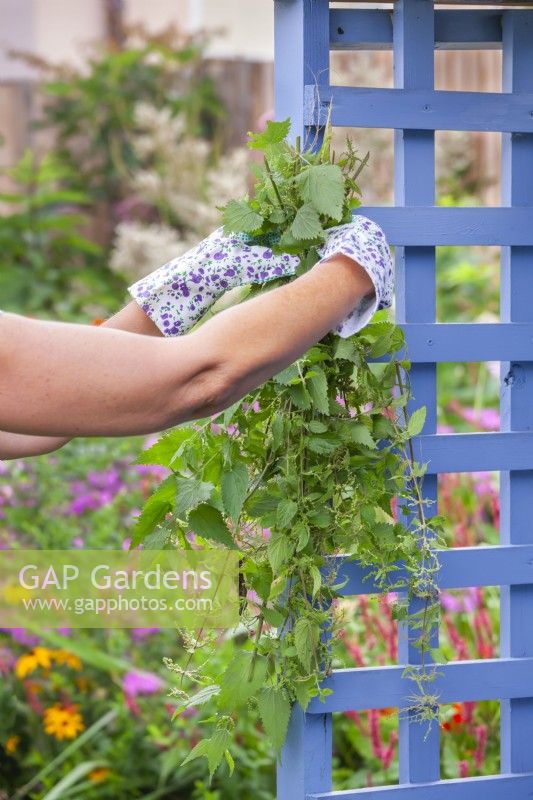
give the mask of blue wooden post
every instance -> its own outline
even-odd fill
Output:
[[[438,731],[424,740],[424,728],[407,717],[400,722],[400,786],[331,792],[332,713],[383,707],[406,707],[408,688],[402,675],[404,663],[417,664],[419,654],[409,643],[409,630],[400,631],[400,665],[335,671],[325,684],[334,691],[323,703],[313,699],[306,714],[295,708],[278,773],[278,800],[385,800],[390,795],[396,800],[488,800],[531,800],[533,789],[533,541],[530,506],[533,498],[533,10],[434,10],[432,0],[396,0],[393,10],[342,8],[329,9],[328,0],[276,0],[276,117],[293,119],[293,136],[300,134],[309,143],[324,123],[324,109],[331,100],[333,125],[391,128],[395,130],[395,207],[357,209],[382,225],[390,243],[395,246],[397,320],[406,334],[415,406],[427,405],[426,429],[414,442],[415,460],[429,464],[423,486],[425,498],[436,499],[438,473],[500,470],[502,511],[501,542],[496,546],[457,549],[441,553],[440,587],[502,585],[502,650],[500,659],[440,665],[434,690],[442,704],[498,698],[502,706],[502,744],[501,775],[440,782]],[[441,129],[503,132],[502,208],[437,208],[434,204],[434,131]],[[435,247],[439,245],[478,245],[501,245],[501,323],[494,325],[435,323]],[[436,434],[436,364],[441,361],[502,361],[501,433]],[[433,47],[453,49],[504,48],[503,93],[434,91]],[[395,89],[329,86],[329,47],[340,49],[394,49]],[[344,595],[370,594],[375,590],[359,565],[350,561],[339,566],[347,579]]]
[[[276,119],[281,120],[290,116],[292,121],[291,136],[293,140],[300,135],[303,148],[321,144],[322,130],[319,119],[316,124],[306,125],[304,118],[306,86],[329,85],[329,0],[275,0],[275,35],[276,57],[275,63]],[[309,715],[296,706],[291,717],[287,739],[277,771],[277,800],[304,800],[309,792],[330,791],[332,783],[332,714]]]
[[[533,247],[506,247],[501,248],[501,321],[509,323],[531,323],[533,319]],[[529,12],[509,12],[503,14],[503,92],[533,92],[533,15]],[[533,771],[533,697],[501,701],[501,772],[517,773]],[[501,544],[517,545],[533,543],[533,528],[531,524],[531,504],[533,497],[533,470],[504,472],[501,476]],[[501,588],[501,655],[505,657],[533,656],[533,585],[521,586],[512,585]],[[533,134],[502,134],[502,205],[533,208]],[[502,390],[501,397],[502,431],[530,431],[533,427],[533,361],[519,362],[502,362]],[[530,228],[533,223],[532,209]]]
[[[398,0],[394,7],[393,27],[394,41],[394,86],[401,90],[434,90],[434,6],[426,0]],[[399,323],[434,323],[436,318],[436,252],[434,246],[396,247],[395,255],[396,281],[396,316]],[[396,206],[432,206],[435,201],[435,135],[433,130],[395,129],[395,200]],[[439,727],[434,723],[428,733],[426,726],[412,719],[412,712],[400,715],[399,731],[400,782],[415,783],[438,780],[440,776]],[[436,430],[436,365],[432,363],[419,363],[412,366],[411,381],[413,396],[410,409],[425,405],[427,410],[424,434],[434,434]],[[399,628],[399,659],[404,664],[421,664],[422,653],[413,646],[417,634],[407,625],[402,623]],[[426,475],[423,484],[424,497],[437,502],[437,475]],[[417,613],[423,610],[422,601],[412,601],[410,610]],[[436,504],[425,508],[427,518],[436,512]],[[433,645],[437,645],[435,635]]]

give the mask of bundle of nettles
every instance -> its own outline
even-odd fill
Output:
[[[166,660],[175,677],[176,714],[193,707],[203,714],[205,737],[193,748],[186,761],[205,756],[211,776],[224,760],[231,772],[236,719],[249,706],[259,714],[266,734],[278,754],[284,744],[293,703],[306,710],[313,698],[323,699],[331,690],[323,683],[332,670],[332,640],[340,629],[337,600],[343,584],[336,557],[357,558],[383,591],[398,591],[397,617],[411,623],[424,662],[439,607],[434,577],[438,566],[433,555],[438,519],[427,522],[419,482],[424,472],[409,452],[410,439],[423,428],[425,411],[421,408],[409,417],[405,409],[409,394],[405,378],[410,363],[395,357],[404,345],[402,332],[379,311],[373,322],[355,336],[345,340],[330,334],[293,364],[219,416],[173,430],[142,455],[139,461],[167,466],[173,471],[148,501],[138,521],[132,544],[188,548],[191,530],[200,546],[239,548],[241,561],[241,601],[239,630],[223,634],[182,631],[182,643],[188,654],[185,662]],[[222,211],[226,231],[244,233],[251,241],[300,255],[302,272],[318,259],[316,251],[329,227],[349,221],[360,200],[356,179],[369,157],[360,160],[350,140],[338,159],[332,151],[329,125],[320,148],[303,151],[287,141],[291,121],[268,124],[264,132],[250,135],[249,147],[264,154],[263,166],[256,166],[253,196],[229,202]],[[433,676],[426,668],[410,671],[418,689],[412,707],[422,720],[435,715],[435,697],[425,688]],[[417,520],[407,528],[391,511],[395,496],[406,515]],[[407,602],[416,596],[422,609],[413,616]],[[397,561],[405,562],[404,571],[397,571]]]

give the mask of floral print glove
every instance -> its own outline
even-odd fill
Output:
[[[239,234],[225,235],[222,226],[185,254],[174,259],[131,286],[128,291],[166,337],[185,334],[226,291],[246,284],[263,283],[282,277],[293,276],[299,263],[299,258],[288,254],[274,255],[269,247],[247,244],[247,237]]]
[[[282,277],[294,276],[300,259],[290,254],[274,255],[269,247],[251,244],[248,236],[238,234],[226,235],[220,227],[199,244],[183,255],[174,259],[128,288],[130,294],[166,337],[184,334],[195,324],[222,294],[241,285],[263,283]],[[392,293],[392,266],[390,254],[383,232],[377,224],[358,214],[351,223],[328,230],[325,243],[317,251],[324,261],[339,251],[359,262],[366,269],[374,284],[377,295],[363,298],[359,305],[334,331],[344,338],[365,326],[376,309],[390,306]]]

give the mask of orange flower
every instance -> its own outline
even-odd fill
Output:
[[[77,706],[63,706],[58,704],[46,709],[44,713],[44,729],[47,734],[53,736],[59,741],[66,739],[73,739],[86,728]]]
[[[111,773],[111,769],[104,767],[100,767],[102,768],[97,768],[91,771],[88,776],[89,780],[94,783],[100,783],[106,780]]]
[[[79,658],[75,655],[66,650],[61,649],[53,651],[52,656],[55,662],[59,665],[66,665],[72,669],[80,671],[82,667],[82,664]]]
[[[20,736],[16,735],[11,735],[6,741],[4,748],[7,754],[11,754],[15,753],[17,749],[20,742]]]
[[[16,676],[22,679],[33,672],[39,667],[46,669],[50,668],[52,661],[52,652],[47,648],[38,646],[28,653],[20,657],[17,661],[15,667]]]

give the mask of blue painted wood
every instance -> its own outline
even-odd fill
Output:
[[[518,698],[530,695],[533,670],[533,658],[496,658],[476,661],[460,661],[439,665],[438,673],[432,688],[440,694],[440,700],[443,704],[468,700],[481,700],[495,698]],[[405,708],[409,701],[411,680],[403,676],[403,668],[400,664],[391,666],[371,667],[337,670],[323,684],[334,691],[322,702],[316,698],[312,700],[308,708],[308,715],[315,713],[322,717],[324,711],[339,712],[386,707]],[[423,757],[423,751],[418,751],[419,758]]]
[[[293,141],[299,135],[304,147],[319,146],[322,140],[323,130],[312,125],[307,126],[304,119],[304,102],[305,86],[329,80],[329,0],[275,0],[275,72],[276,118],[280,120],[291,116],[292,123],[291,134]],[[332,784],[332,721],[329,715],[311,717],[295,707],[289,725],[287,739],[277,766],[277,800],[302,800],[312,791],[329,791]]]
[[[428,464],[428,474],[458,472],[470,472],[488,470],[533,470],[533,431],[523,432],[495,432],[444,434],[421,436],[412,439],[416,460]]]
[[[435,15],[435,49],[501,49],[502,43],[501,10],[436,10]],[[389,10],[367,9],[333,9],[330,14],[330,41],[332,50],[392,50],[393,31],[392,26],[392,16]]]
[[[479,798],[486,800],[531,800],[531,788],[533,780],[533,772],[522,776],[502,775],[448,780],[436,783],[428,783],[419,785],[389,786],[362,789],[355,791],[341,791],[324,794],[310,794],[306,800],[366,800],[433,800],[472,800]]]
[[[334,125],[339,126],[422,130],[499,131],[533,133],[533,93],[527,92],[510,95],[485,92],[468,92],[421,89],[402,90],[383,88],[337,86],[329,87],[322,82],[317,88],[314,84],[306,92],[305,122],[309,125],[323,124],[326,118],[329,105],[332,104],[332,120]]]
[[[406,323],[401,325],[406,339],[406,348],[405,353],[412,362],[473,362],[510,359],[517,360],[533,360],[533,323],[491,324],[464,324],[458,323],[442,324]]]
[[[394,54],[394,97],[406,96],[413,92],[432,93],[434,86],[434,4],[419,0],[398,0],[393,10]],[[415,130],[421,126],[407,123],[399,114],[394,122],[395,188],[395,205],[400,206],[428,206],[435,202],[435,139],[433,130]],[[427,247],[397,247],[395,254],[396,282],[396,318],[401,323],[434,323],[436,318],[436,259],[434,243],[429,242]],[[417,783],[437,780],[440,776],[439,727],[434,724],[429,732],[408,712],[399,720],[399,766],[400,782]],[[410,380],[416,402],[410,401],[408,408],[411,413],[415,406],[426,405],[427,411],[423,434],[430,435],[436,431],[436,366],[432,364],[415,364],[411,371]],[[399,661],[404,664],[417,664],[421,662],[421,652],[412,645],[418,635],[407,625],[400,622],[398,633]],[[437,476],[427,475],[424,482],[424,496],[434,504],[426,509],[428,518],[436,510]],[[411,600],[409,609],[414,613],[424,610],[421,600]],[[434,630],[432,644],[438,646],[438,631]],[[412,694],[407,687],[408,681],[403,681],[405,696]],[[426,664],[431,660],[426,653]]]
[[[414,396],[410,408],[426,405],[428,412],[424,431],[414,442],[416,460],[429,463],[423,494],[435,500],[437,472],[502,470],[502,544],[496,547],[468,548],[440,553],[439,584],[444,588],[478,585],[502,585],[502,658],[479,662],[461,662],[442,665],[435,688],[442,702],[499,698],[502,705],[502,776],[440,782],[437,731],[424,741],[425,727],[412,724],[404,714],[400,722],[400,786],[331,793],[331,712],[352,709],[405,705],[413,686],[402,675],[404,662],[418,663],[406,629],[400,630],[400,665],[337,671],[328,679],[335,692],[322,703],[313,701],[307,713],[295,709],[278,776],[278,800],[377,798],[391,792],[399,800],[472,800],[479,795],[490,800],[533,797],[533,610],[533,534],[529,512],[533,490],[533,16],[533,11],[469,10],[434,10],[430,0],[396,0],[393,10],[330,9],[328,0],[276,0],[276,105],[278,118],[293,117],[293,132],[319,143],[328,103],[333,99],[333,124],[351,127],[385,127],[395,129],[395,208],[357,208],[382,226],[395,249],[397,321],[405,330]],[[438,208],[434,206],[434,134],[434,130],[498,130],[503,132],[502,208]],[[435,246],[480,244],[502,246],[502,322],[498,325],[435,324]],[[502,360],[502,433],[436,435],[436,363],[451,360]],[[474,48],[503,48],[504,94],[433,91],[433,49]],[[394,90],[328,86],[329,45],[334,49],[394,49]],[[340,569],[348,578],[344,594],[362,594],[374,591],[357,563],[344,562]]]
[[[503,88],[505,92],[525,93],[533,91],[533,13],[506,12],[503,17]],[[516,699],[501,702],[501,759],[503,771],[517,773],[533,770],[533,750],[531,743],[533,728],[533,693],[531,689]],[[533,282],[531,274],[533,263],[533,248],[505,247],[501,255],[501,316],[504,321],[526,323],[533,321]],[[501,542],[507,544],[529,544],[533,542],[533,529],[531,525],[531,499],[533,495],[533,470],[525,472],[504,472],[501,477]],[[502,203],[529,208],[533,221],[533,135],[504,134],[502,138]],[[533,586],[511,586],[501,589],[501,651],[503,656],[533,656]],[[502,377],[512,372],[516,378],[512,383],[503,381],[501,394],[502,430],[529,431],[533,428],[533,363],[502,363]]]
[[[438,577],[439,586],[443,589],[462,588],[476,586],[486,586],[519,585],[533,583],[533,544],[525,545],[501,545],[486,547],[470,547],[438,551],[440,566]],[[335,559],[339,582],[348,581],[339,593],[344,596],[352,596],[370,594],[377,592],[377,588],[368,571],[357,562],[349,560],[345,557],[340,556]],[[398,564],[397,578],[401,578],[405,573]],[[522,521],[521,528],[529,531],[530,523]]]
[[[407,208],[362,206],[357,209],[357,214],[367,216],[382,226],[386,232],[389,243],[393,245],[411,245],[419,248],[448,245],[506,245],[533,246],[532,212],[530,208],[439,207],[433,206],[425,207],[412,202]]]
[[[306,123],[304,115],[306,84],[308,95],[313,96],[313,88],[318,83],[327,83],[329,79],[329,46],[328,42],[329,4],[326,0],[275,0],[275,87],[276,119],[281,120],[291,117],[292,123],[291,137],[293,141],[298,134],[306,146],[311,146],[316,135],[320,138],[321,132],[316,130],[315,122]]]

